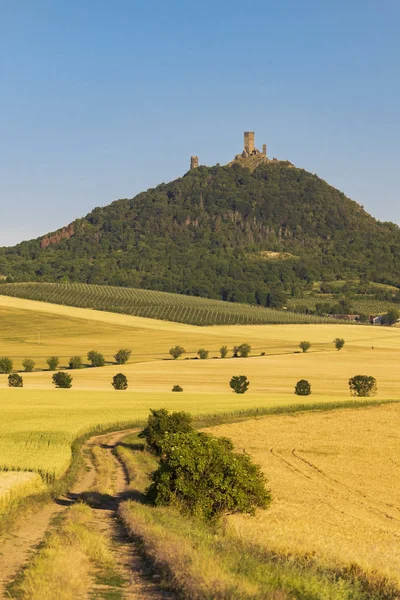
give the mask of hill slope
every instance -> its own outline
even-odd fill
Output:
[[[321,279],[363,277],[400,286],[400,230],[395,224],[378,222],[354,202],[316,176],[282,161],[259,165],[253,172],[237,164],[223,167],[202,167],[188,172],[181,178],[142,193],[132,199],[118,200],[103,208],[96,208],[84,218],[55,233],[9,248],[0,248],[0,273],[11,276],[15,280],[72,281],[137,287],[273,306],[279,305],[282,290],[296,295],[305,283]]]

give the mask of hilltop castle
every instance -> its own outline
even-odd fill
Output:
[[[248,158],[252,156],[257,156],[261,158],[263,157],[267,158],[267,145],[263,144],[262,148],[262,152],[255,148],[255,132],[244,132],[244,147],[241,155],[236,155],[236,159],[240,156],[244,158]],[[197,168],[199,165],[199,161],[198,156],[191,156],[190,167],[191,170]]]

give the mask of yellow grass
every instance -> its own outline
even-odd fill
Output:
[[[398,476],[400,465],[400,439],[399,435],[400,407],[395,405],[354,410],[276,416],[213,428],[212,433],[232,438],[238,450],[245,450],[261,465],[267,476],[274,501],[269,511],[259,511],[255,518],[236,516],[231,519],[238,532],[244,538],[278,551],[300,553],[315,553],[318,560],[330,564],[355,562],[367,570],[374,569],[400,582],[400,481]]]
[[[5,472],[0,472],[0,515],[10,504],[14,500],[27,495],[42,492],[45,488],[45,487],[41,478],[38,474],[33,472],[13,471],[7,471]]]

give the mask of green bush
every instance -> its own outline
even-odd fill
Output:
[[[307,380],[304,379],[297,381],[294,394],[302,396],[306,396],[311,394],[311,386],[310,384]]]
[[[173,504],[183,512],[209,520],[215,519],[225,514],[242,513],[254,514],[256,507],[267,508],[271,498],[266,486],[266,480],[259,466],[254,464],[248,454],[234,453],[232,442],[225,438],[216,438],[193,430],[186,433],[167,433],[161,441],[162,457],[159,468],[152,474],[152,483],[147,492],[148,498],[158,506]]]
[[[69,373],[61,371],[57,371],[59,372],[54,373],[52,377],[52,381],[54,385],[58,388],[71,388],[72,386],[72,382],[73,378],[72,377]]]
[[[11,373],[11,372],[13,368],[13,361],[8,357],[3,357],[1,358],[0,359],[0,373],[7,374]]]
[[[104,356],[100,353],[96,351],[92,350],[87,353],[87,357],[89,361],[93,367],[101,367],[105,365],[105,360]]]
[[[238,394],[243,394],[247,391],[250,384],[246,376],[233,376],[231,379],[229,384],[233,391]]]
[[[126,390],[128,387],[128,381],[126,376],[122,373],[118,373],[113,377],[112,384],[115,390]]]
[[[183,347],[179,346],[174,346],[176,347],[171,348],[169,352],[171,356],[172,356],[174,360],[179,358],[181,355],[185,353],[185,349]]]
[[[72,369],[78,369],[82,368],[82,360],[80,356],[74,356],[70,358],[69,363],[69,368]]]
[[[132,350],[128,349],[119,349],[115,355],[114,356],[116,363],[122,365],[127,363],[131,355]]]
[[[395,309],[391,309],[384,315],[383,316],[382,321],[382,325],[392,326],[393,325],[397,322],[400,317],[400,313],[399,310]]]
[[[24,367],[25,372],[32,372],[34,369],[35,365],[35,361],[27,358],[22,363],[23,369]]]
[[[249,344],[245,343],[244,343],[237,347],[237,352],[235,353],[239,354],[240,357],[248,357],[251,351],[251,347]]]
[[[345,344],[345,340],[341,338],[335,338],[333,342],[335,346],[335,348],[339,351],[342,349]]]
[[[55,371],[57,368],[59,364],[59,358],[55,356],[51,356],[53,357],[49,357],[46,362],[47,362],[48,366],[50,371]]]
[[[377,382],[375,378],[371,376],[358,375],[349,379],[350,394],[353,396],[364,397],[375,396],[377,393]]]
[[[172,392],[183,392],[183,388],[179,385],[174,385],[172,389]]]
[[[23,377],[16,373],[13,373],[8,376],[8,386],[11,387],[23,387]]]
[[[310,346],[311,348],[311,343],[307,341],[301,341],[299,345],[299,346],[304,354],[305,353],[309,350]]]
[[[209,351],[202,348],[198,350],[197,355],[198,355],[200,359],[207,359],[209,354]]]
[[[151,408],[146,427],[139,433],[139,437],[145,439],[148,447],[156,454],[161,454],[162,441],[166,433],[172,434],[175,433],[186,433],[192,430],[192,419],[190,414],[185,412],[176,412],[170,413],[165,409],[152,409]]]
[[[228,353],[228,347],[225,345],[220,348],[220,352],[221,358],[226,358],[226,357]]]

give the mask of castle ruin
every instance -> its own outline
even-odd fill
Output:
[[[259,157],[258,161],[255,158],[256,162],[269,162],[267,159],[267,145],[263,143],[262,151],[258,150],[255,146],[255,133],[251,131],[246,131],[248,132],[244,132],[244,147],[242,152],[240,155],[236,155],[235,160],[242,158]],[[197,156],[191,156],[190,165],[190,170],[192,170],[199,167],[199,160]]]
[[[199,161],[198,156],[191,156],[190,167],[191,170],[199,167]]]

